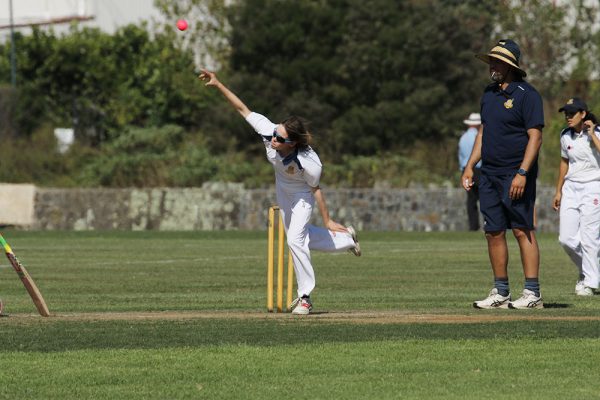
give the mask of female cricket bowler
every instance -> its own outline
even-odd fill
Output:
[[[208,86],[216,87],[228,101],[246,120],[262,138],[266,151],[267,160],[273,165],[275,173],[276,196],[287,237],[287,243],[291,252],[297,281],[298,297],[291,305],[294,314],[309,314],[312,309],[310,295],[315,286],[315,276],[311,260],[310,250],[316,250],[332,252],[350,250],[355,256],[361,256],[361,251],[354,228],[344,226],[330,219],[324,196],[319,184],[322,168],[321,162],[317,154],[310,146],[311,135],[300,118],[293,116],[278,124],[271,122],[267,117],[251,111],[236,95],[218,80],[216,74],[203,69],[199,77]],[[316,200],[325,228],[317,227],[309,223]]]
[[[559,241],[578,269],[579,279],[575,287],[576,294],[582,296],[591,296],[600,285],[600,267],[598,258],[600,250],[600,129],[597,125],[598,121],[581,99],[572,97],[558,112],[564,112],[568,127],[561,132],[561,158],[555,194],[552,207],[560,213]]]

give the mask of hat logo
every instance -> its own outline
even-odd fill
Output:
[[[574,102],[574,98],[573,100],[572,98],[568,100],[566,104],[573,104]]]
[[[509,109],[513,108],[513,99],[509,99],[505,102],[504,103],[504,107],[507,109]]]

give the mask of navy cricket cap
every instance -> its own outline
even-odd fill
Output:
[[[588,108],[587,104],[582,100],[579,98],[575,97],[568,100],[565,105],[564,105],[557,111],[561,112],[565,111],[568,112],[589,111]]]
[[[475,57],[489,64],[491,58],[497,59],[515,68],[518,73],[523,77],[526,77],[526,73],[519,65],[521,54],[519,47],[512,39],[504,39],[499,41],[488,54],[476,54]]]

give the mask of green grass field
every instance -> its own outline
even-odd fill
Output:
[[[552,234],[540,236],[542,267],[541,280],[546,310],[474,310],[471,301],[486,296],[492,284],[485,242],[482,233],[361,233],[362,255],[312,253],[318,280],[313,297],[316,314],[306,317],[266,314],[266,232],[199,232],[191,233],[111,232],[101,233],[4,231],[6,239],[36,281],[54,317],[38,318],[31,300],[6,259],[0,262],[0,293],[10,317],[0,319],[0,399],[263,399],[268,398],[367,399],[567,399],[600,398],[600,296],[581,298],[574,296],[575,270]],[[511,237],[510,275],[513,295],[519,295],[524,283],[515,241]]]

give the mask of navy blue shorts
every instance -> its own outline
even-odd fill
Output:
[[[534,230],[534,208],[536,196],[536,179],[528,176],[523,196],[517,200],[511,200],[509,196],[510,188],[515,175],[511,175],[493,176],[482,173],[480,179],[479,185],[480,207],[481,212],[484,218],[484,232],[496,232],[514,228],[519,228],[529,230]]]

